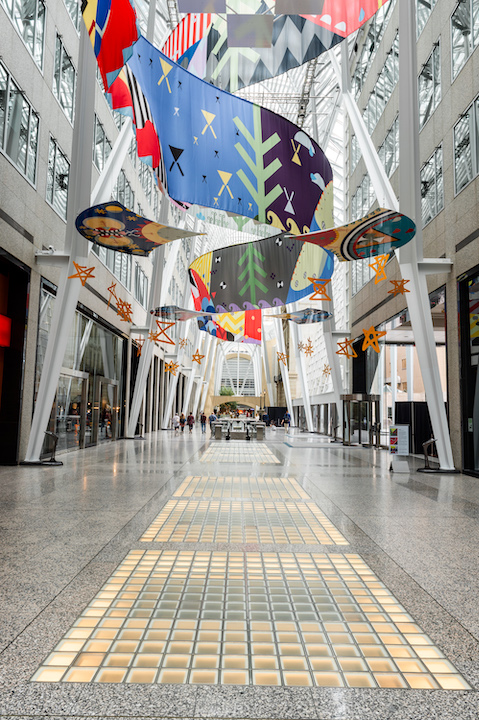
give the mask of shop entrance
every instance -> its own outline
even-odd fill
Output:
[[[106,377],[96,376],[94,384],[94,396],[90,407],[92,408],[91,417],[91,444],[97,444],[104,441],[116,440],[118,435],[118,414],[119,410],[118,399],[118,381]]]
[[[362,445],[380,447],[380,432],[381,428],[380,417],[380,395],[355,394],[340,396],[343,403],[343,445],[354,445],[358,444]]]
[[[81,448],[85,447],[86,415],[88,384],[88,373],[62,368],[50,419],[49,430],[59,437],[56,446],[57,451],[62,451]],[[44,444],[42,454],[43,455],[51,451],[52,445],[51,438],[46,437]]]

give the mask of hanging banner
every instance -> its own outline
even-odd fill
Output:
[[[172,62],[142,37],[135,45],[128,65],[149,106],[162,149],[170,197],[179,202],[221,209],[287,229],[297,234],[310,228],[316,208],[325,189],[332,181],[332,169],[322,150],[306,133],[289,121],[259,106],[220,90],[200,80]]]

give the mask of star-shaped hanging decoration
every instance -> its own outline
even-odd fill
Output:
[[[95,269],[95,267],[87,268],[87,266],[82,266],[73,261],[73,265],[77,271],[76,273],[68,277],[68,279],[79,278],[83,286],[85,286],[87,280],[96,277],[92,273]]]
[[[165,372],[168,372],[176,376],[176,372],[179,368],[179,364],[174,362],[175,361],[173,361],[165,363]]]
[[[375,280],[375,284],[377,284],[383,280],[387,279],[385,268],[387,262],[389,258],[389,254],[385,254],[376,257],[373,263],[369,264],[369,267],[373,269],[376,273]]]
[[[309,357],[310,356],[313,354],[314,350],[313,351],[313,346],[311,338],[308,338],[308,340],[307,344],[304,349],[305,354]]]
[[[186,338],[180,338],[179,342],[179,346],[182,348],[186,348],[188,341],[188,339]]]
[[[410,292],[405,286],[410,280],[406,280],[403,279],[399,280],[395,280],[389,281],[393,284],[393,288],[387,293],[395,296],[399,294],[403,295]]]
[[[117,302],[118,298],[116,292],[116,283],[112,283],[112,285],[111,286],[107,288],[107,290],[110,294],[110,296],[108,300],[107,308],[109,308],[113,297]]]
[[[331,278],[327,279],[322,279],[312,278],[308,277],[308,279],[313,285],[314,294],[310,296],[310,300],[321,300],[330,301],[331,299],[328,295],[326,291],[326,287],[331,280]]]
[[[147,339],[153,342],[159,342],[159,333],[156,333],[152,331],[150,331]]]
[[[372,326],[367,330],[363,329],[365,337],[363,342],[362,349],[364,352],[368,347],[372,347],[376,353],[380,353],[380,349],[378,339],[386,335],[386,331],[378,331]]]
[[[158,338],[157,338],[159,342],[163,342],[169,344],[175,345],[175,341],[174,341],[167,335],[166,331],[171,327],[175,326],[176,322],[161,322],[157,320],[156,323],[159,329]],[[164,325],[164,327],[161,326]]]
[[[303,342],[299,342],[297,348],[298,346],[298,350],[301,351],[305,348],[305,344]]]
[[[286,366],[289,355],[286,354],[282,352],[277,352],[278,360],[278,361],[283,363]]]
[[[143,344],[144,344],[145,340],[144,338],[140,338],[136,340],[137,346],[137,357],[141,356]]]
[[[132,307],[131,303],[118,299],[116,308],[121,320],[128,322],[133,322],[132,311]]]
[[[325,364],[323,368],[323,375],[329,376],[331,373],[331,368],[329,365]]]
[[[339,342],[337,343],[340,349],[340,350],[336,351],[336,354],[341,355],[345,355],[347,359],[358,357],[353,345],[354,340],[352,340],[345,338],[344,342]]]
[[[199,353],[199,347],[195,353],[194,355],[193,353],[192,360],[194,361],[201,365],[201,360],[206,356]]]

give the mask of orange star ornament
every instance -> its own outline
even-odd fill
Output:
[[[176,372],[179,366],[179,364],[172,361],[168,363],[165,363],[165,372],[168,372],[176,376]]]
[[[92,274],[96,267],[87,268],[87,266],[82,266],[73,261],[73,264],[77,272],[71,276],[68,276],[68,279],[79,278],[83,286],[85,286],[87,280],[96,277]]]
[[[278,360],[278,361],[283,363],[286,366],[289,355],[286,354],[281,352],[277,352]]]
[[[372,347],[376,353],[380,353],[380,349],[378,339],[386,335],[386,331],[378,331],[372,326],[367,330],[363,329],[365,337],[362,346],[362,350],[365,351],[368,347]]]
[[[312,355],[314,351],[312,342],[310,338],[308,338],[308,342],[304,349],[304,351],[307,356],[311,356]]]
[[[389,254],[378,256],[373,263],[369,264],[369,267],[375,271],[376,275],[375,280],[375,284],[377,284],[383,280],[387,279],[385,268],[387,262],[389,258]]]
[[[157,333],[156,341],[163,342],[169,344],[175,345],[175,342],[167,335],[166,331],[177,324],[175,322],[165,323],[161,323],[157,319],[156,323],[159,329],[159,333]],[[161,326],[164,325],[164,327]]]
[[[143,339],[141,338],[136,340],[137,346],[137,357],[141,356],[142,350],[143,344],[144,346],[145,339]]]
[[[313,285],[314,294],[310,296],[310,300],[321,300],[330,301],[331,299],[328,295],[326,291],[326,286],[330,283],[331,279],[322,279],[312,278],[308,277],[308,279]]]
[[[410,292],[405,286],[410,280],[406,280],[403,279],[399,280],[395,280],[389,281],[393,284],[393,288],[387,293],[395,296],[399,294],[403,295]]]
[[[180,338],[179,343],[180,347],[182,348],[186,348],[188,341],[188,339],[186,338]]]
[[[122,321],[131,322],[133,321],[132,314],[132,305],[129,303],[118,298],[117,303],[117,311]]]
[[[196,352],[192,357],[192,360],[196,362],[201,365],[201,360],[206,356],[199,353],[199,347]]]
[[[118,301],[118,298],[116,294],[116,283],[113,283],[109,288],[108,286],[107,290],[110,294],[107,306],[108,309],[110,306],[113,297],[114,299]]]
[[[349,339],[345,338],[344,342],[338,342],[339,349],[335,354],[341,355],[345,355],[347,359],[352,359],[358,356],[353,346],[354,339]]]

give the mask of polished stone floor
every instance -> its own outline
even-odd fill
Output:
[[[320,438],[300,445],[281,431],[268,433],[265,442],[217,441],[196,431],[181,437],[165,431],[141,440],[117,442],[62,456],[63,468],[0,468],[0,717],[103,718],[315,718],[319,720],[405,718],[475,718],[479,717],[479,582],[477,556],[479,536],[479,488],[475,479],[464,476],[418,475],[412,463],[410,475],[389,473],[387,453],[364,448],[344,448]]]

